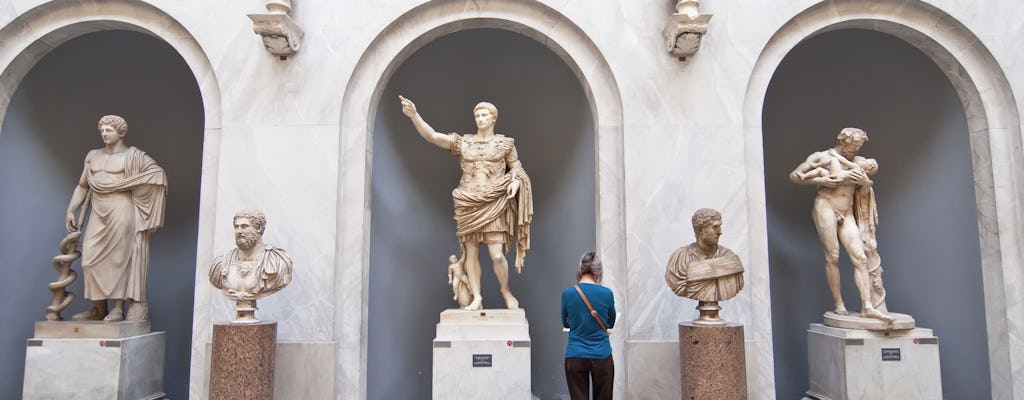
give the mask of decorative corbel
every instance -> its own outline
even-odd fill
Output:
[[[679,0],[675,6],[676,11],[663,31],[663,36],[666,42],[668,52],[682,61],[696,53],[700,46],[703,35],[707,32],[708,21],[712,18],[712,14],[699,14],[699,0]]]
[[[255,33],[261,36],[266,50],[273,54],[284,58],[298,51],[303,37],[305,33],[288,14],[291,10],[291,0],[270,0],[266,2],[267,13],[261,13],[247,14],[254,24],[253,28]]]

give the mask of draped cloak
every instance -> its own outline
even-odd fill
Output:
[[[698,250],[697,243],[678,248],[672,255],[666,269],[665,279],[669,286],[677,295],[700,301],[718,301],[730,299],[736,295],[743,288],[743,267],[738,257],[730,250],[722,246],[718,246],[713,256],[707,257]]]
[[[452,192],[457,230],[456,234],[463,248],[469,243],[502,243],[505,253],[515,237],[517,251],[515,265],[517,270],[521,269],[530,246],[529,229],[533,214],[532,186],[529,178],[521,166],[510,170],[508,166],[519,159],[512,139],[499,134],[489,138],[480,138],[475,135],[461,136],[457,134],[450,134],[453,139],[451,151],[460,157],[464,177]],[[476,172],[488,173],[488,183],[483,185],[467,180],[466,175]],[[520,186],[516,195],[511,200],[507,196],[507,189],[514,181],[518,181]]]
[[[236,247],[224,255],[216,258],[209,272],[209,278],[212,285],[222,291],[232,290],[254,295],[254,299],[261,298],[281,290],[292,281],[292,260],[283,249],[266,245],[263,252],[258,252],[251,271],[241,273],[239,266],[241,262],[238,255],[239,251]]]
[[[879,219],[875,194],[872,186],[858,186],[853,197],[853,211],[864,245],[868,273],[871,284],[871,303],[877,309],[883,312],[887,312],[886,300],[886,293],[881,275],[883,271],[881,264],[876,235],[876,231]]]
[[[90,213],[85,229],[82,247],[82,264],[85,298],[93,300],[116,299],[129,299],[145,303],[151,233],[163,226],[167,185],[167,179],[164,170],[150,157],[136,147],[130,147],[126,150],[123,176],[108,174],[93,174],[87,166],[85,170],[89,191]]]

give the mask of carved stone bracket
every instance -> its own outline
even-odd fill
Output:
[[[681,0],[676,5],[677,12],[673,14],[669,22],[663,30],[663,34],[668,52],[682,60],[696,53],[700,47],[701,39],[707,31],[708,22],[713,14],[699,14],[699,0]]]
[[[261,13],[247,14],[254,24],[254,32],[262,37],[265,49],[272,54],[279,56],[287,56],[293,54],[299,50],[305,32],[298,25],[288,14],[291,10],[291,0],[269,0],[266,5],[268,13]]]

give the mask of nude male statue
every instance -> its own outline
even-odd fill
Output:
[[[880,296],[873,293],[873,286],[881,290],[880,267],[874,265],[878,259],[874,235],[874,226],[877,222],[877,214],[869,175],[877,171],[877,163],[872,160],[856,155],[868,138],[864,131],[856,128],[845,128],[838,134],[835,148],[813,153],[788,176],[792,182],[804,185],[818,184],[817,196],[814,201],[812,216],[825,252],[827,281],[834,301],[834,313],[840,315],[848,314],[841,295],[838,263],[840,243],[844,246],[854,267],[854,281],[861,299],[861,317],[874,318],[890,324],[895,320],[886,313],[883,293],[881,302],[872,302]]]
[[[475,106],[473,112],[478,130],[475,135],[443,134],[437,132],[421,117],[412,101],[399,96],[404,114],[409,118],[420,135],[430,143],[449,151],[459,157],[462,174],[459,184],[452,192],[457,230],[457,234],[463,255],[453,264],[453,276],[460,276],[463,268],[468,281],[472,299],[459,298],[459,304],[467,310],[478,310],[482,308],[481,283],[481,267],[479,259],[479,245],[486,245],[500,286],[500,290],[508,309],[519,309],[519,302],[511,293],[508,283],[508,264],[505,255],[514,240],[517,248],[515,267],[520,274],[529,244],[529,227],[533,214],[532,187],[519,159],[513,139],[493,132],[499,111],[492,103],[481,102]]]
[[[125,320],[147,320],[149,315],[146,300],[146,292],[151,234],[163,226],[167,180],[164,170],[142,150],[124,144],[127,127],[126,121],[117,115],[106,115],[98,121],[98,130],[105,147],[92,150],[86,155],[82,175],[73,192],[66,214],[66,228],[68,232],[78,231],[84,223],[82,259],[85,298],[95,301],[89,310],[72,316],[74,320],[102,320],[113,322]],[[75,213],[80,207],[89,211],[87,221],[76,221]],[[113,308],[108,311],[107,300],[113,300]],[[125,303],[128,299],[132,301],[125,314]]]

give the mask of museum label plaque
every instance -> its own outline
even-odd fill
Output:
[[[492,354],[473,354],[472,359],[472,367],[492,367]]]
[[[899,348],[882,348],[881,353],[882,361],[901,361],[901,352]]]

